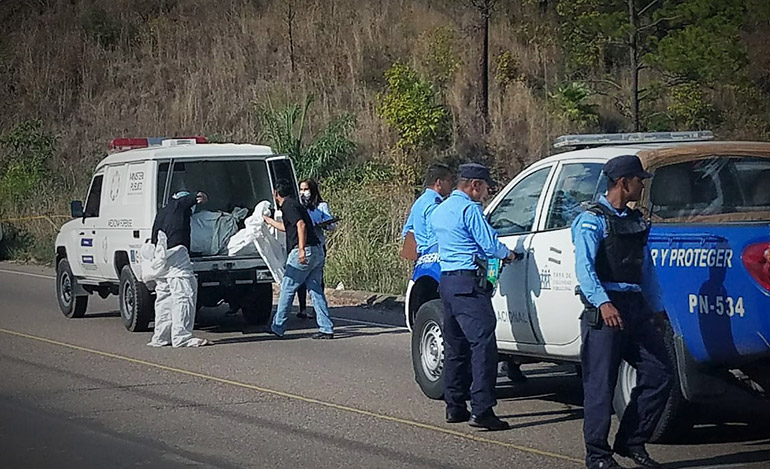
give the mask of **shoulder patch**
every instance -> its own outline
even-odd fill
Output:
[[[583,229],[588,229],[593,231],[597,231],[599,229],[598,225],[594,224],[595,223],[585,222],[585,221],[581,223],[580,227]]]

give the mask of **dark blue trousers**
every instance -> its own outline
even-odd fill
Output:
[[[582,346],[581,350],[582,376],[584,391],[584,437],[586,448],[586,461],[590,463],[609,457],[613,452],[607,442],[613,409],[612,401],[617,380],[619,364],[622,358],[637,370],[637,385],[632,391],[630,401],[624,412],[615,440],[615,447],[642,447],[650,438],[662,414],[672,383],[672,373],[662,336],[653,328],[650,312],[641,293],[623,292],[608,292],[611,301],[618,310],[624,323],[624,330],[614,329],[605,326],[593,327],[581,321]]]
[[[490,411],[496,405],[495,390],[497,374],[497,349],[495,333],[496,320],[491,301],[491,292],[479,287],[476,279],[472,276],[450,275],[445,273],[441,276],[439,289],[444,309],[443,335],[444,343],[444,369],[445,399],[448,409],[466,408],[466,401],[471,399],[471,413],[478,416]]]

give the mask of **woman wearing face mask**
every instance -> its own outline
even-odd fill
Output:
[[[304,179],[299,183],[300,201],[307,210],[315,226],[316,233],[325,252],[326,252],[326,235],[325,230],[330,232],[337,228],[335,224],[324,223],[334,218],[331,213],[327,203],[322,199],[317,182],[312,179]],[[303,319],[312,317],[312,313],[307,314],[306,303],[307,291],[305,285],[302,285],[297,292],[299,303],[299,310],[297,317]]]

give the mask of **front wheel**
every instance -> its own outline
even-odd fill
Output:
[[[444,378],[443,374],[444,362],[443,319],[443,307],[440,299],[433,299],[421,305],[416,314],[412,335],[411,353],[415,378],[423,393],[431,399],[442,399],[444,391]]]
[[[119,300],[121,317],[123,324],[128,331],[135,332],[139,332],[146,331],[150,323],[154,316],[154,306],[151,294],[144,283],[137,280],[128,264],[122,268],[120,275]]]
[[[61,259],[57,265],[56,290],[58,303],[61,311],[66,318],[80,318],[84,316],[87,309],[88,299],[87,295],[75,295],[76,280],[73,275],[67,259]]]
[[[689,424],[686,413],[687,402],[682,394],[677,365],[672,326],[668,323],[663,333],[663,338],[672,368],[672,386],[661,417],[650,441],[654,443],[670,442],[676,435],[686,430]],[[619,370],[613,401],[613,409],[620,420],[630,400],[632,391],[637,383],[636,369],[629,365],[626,361],[622,361]]]

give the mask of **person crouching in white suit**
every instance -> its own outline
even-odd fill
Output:
[[[167,205],[158,212],[153,225],[152,236],[152,243],[157,245],[159,232],[163,232],[167,239],[166,264],[156,281],[155,322],[154,335],[148,345],[156,347],[171,345],[175,347],[197,347],[210,344],[206,339],[193,337],[192,333],[194,325],[197,295],[197,284],[189,254],[191,231],[190,221],[193,207],[208,200],[208,196],[202,192],[195,194],[183,190],[175,193]]]

